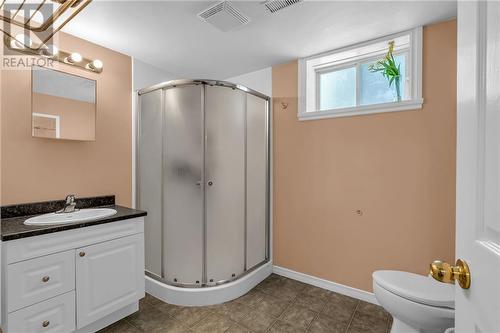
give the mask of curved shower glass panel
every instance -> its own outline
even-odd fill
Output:
[[[189,287],[207,287],[235,280],[268,261],[269,251],[269,97],[240,86],[221,81],[177,80],[139,91],[137,165],[138,207],[148,211],[145,224],[146,272],[149,276],[170,285]]]
[[[201,284],[203,271],[203,209],[204,203],[202,187],[203,144],[202,87],[190,85],[164,91],[165,119],[164,123],[163,168],[163,240],[163,269],[165,280],[180,284],[189,285]]]

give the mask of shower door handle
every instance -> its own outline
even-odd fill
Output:
[[[201,184],[201,181],[197,181],[196,184],[198,186],[202,185]]]

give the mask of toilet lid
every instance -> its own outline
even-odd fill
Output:
[[[431,277],[419,275],[407,272],[386,270],[384,271],[377,271],[373,273],[373,280],[381,287],[397,295],[415,302],[432,306],[454,308],[454,285],[438,282]]]

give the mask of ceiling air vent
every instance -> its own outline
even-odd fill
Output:
[[[304,0],[268,0],[263,3],[270,12],[273,13],[303,1]]]
[[[222,1],[209,8],[202,12],[198,14],[199,18],[211,24],[221,31],[226,31],[233,30],[246,24],[250,22],[249,18],[240,12],[228,1]]]

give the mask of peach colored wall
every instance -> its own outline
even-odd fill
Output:
[[[39,113],[60,116],[60,137],[64,139],[92,141],[95,140],[95,104],[83,101],[75,100],[61,97],[38,93],[32,93],[33,105],[33,113]]]
[[[274,264],[367,291],[372,291],[372,271],[383,269],[400,270],[427,274],[430,261],[438,258],[454,263],[456,103],[456,20],[424,27],[423,86],[424,107],[419,110],[298,122],[297,117],[297,61],[273,67],[274,147]],[[281,109],[281,102],[289,103],[287,110]]]
[[[86,57],[101,59],[104,63],[104,71],[100,74],[91,73],[63,64],[57,64],[56,69],[98,81],[97,82],[96,142],[86,142],[35,138],[31,136],[31,72],[27,70],[2,70],[1,79],[1,196],[0,201],[2,205],[16,203],[60,199],[71,192],[81,197],[108,194],[115,194],[117,203],[127,206],[131,206],[131,125],[131,94],[132,90],[131,73],[131,58],[127,56],[61,32],[59,36],[59,49],[79,52]]]

